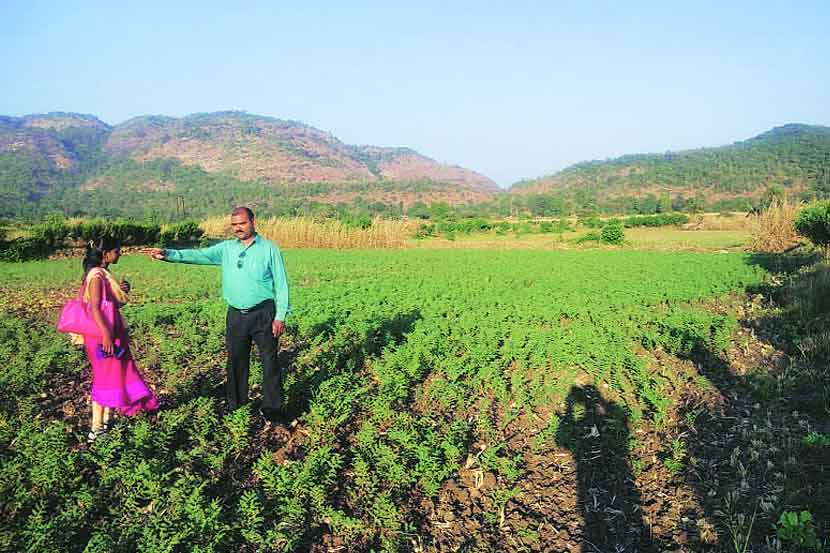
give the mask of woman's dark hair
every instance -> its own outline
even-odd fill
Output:
[[[100,267],[103,260],[104,251],[110,251],[120,247],[120,242],[114,238],[109,236],[105,236],[97,240],[89,241],[83,261],[84,276],[93,268]]]

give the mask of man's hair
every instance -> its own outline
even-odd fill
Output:
[[[253,211],[249,208],[244,206],[237,206],[232,211],[231,215],[238,215],[243,213],[246,214],[249,220],[254,220],[255,218]]]

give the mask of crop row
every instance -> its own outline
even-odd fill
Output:
[[[85,420],[63,416],[70,398],[55,393],[73,382],[80,397],[85,373],[83,357],[48,327],[9,316],[0,321],[0,354],[10,360],[0,373],[0,386],[9,391],[0,405],[0,491],[4,521],[0,550],[9,551],[26,542],[30,551],[174,551],[185,547],[193,551],[252,550],[290,551],[332,539],[352,550],[400,550],[419,529],[413,511],[419,497],[434,498],[471,458],[499,481],[488,520],[497,526],[499,505],[509,500],[524,469],[524,451],[510,450],[502,430],[514,422],[542,415],[546,423],[533,429],[536,446],[554,447],[558,414],[573,383],[590,381],[617,400],[633,424],[649,421],[659,424],[670,406],[666,390],[673,376],[654,372],[636,351],[661,348],[685,357],[700,349],[716,353],[727,345],[735,320],[693,307],[698,301],[758,283],[763,273],[740,255],[665,254],[636,252],[468,252],[402,251],[368,252],[287,251],[294,307],[283,343],[288,405],[304,429],[291,447],[265,440],[247,407],[225,417],[215,392],[224,371],[224,307],[218,297],[219,272],[210,268],[174,266],[125,257],[121,270],[130,274],[139,301],[124,310],[133,328],[137,359],[165,402],[157,418],[142,417],[116,427],[106,439],[88,449],[77,444]],[[28,293],[73,282],[73,265],[60,261],[33,289],[25,275],[44,265],[4,266],[0,286]],[[261,378],[255,362],[252,379]]]

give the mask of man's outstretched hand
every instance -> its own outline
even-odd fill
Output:
[[[284,331],[284,322],[280,320],[274,320],[272,323],[272,333],[275,338],[278,338]]]
[[[148,248],[143,251],[148,254],[151,259],[157,260],[161,260],[165,259],[165,254],[163,249],[159,248]]]

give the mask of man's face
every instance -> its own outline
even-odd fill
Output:
[[[244,241],[250,239],[253,235],[255,230],[254,227],[254,219],[249,219],[246,213],[241,213],[231,215],[231,225],[233,232],[237,238]]]

